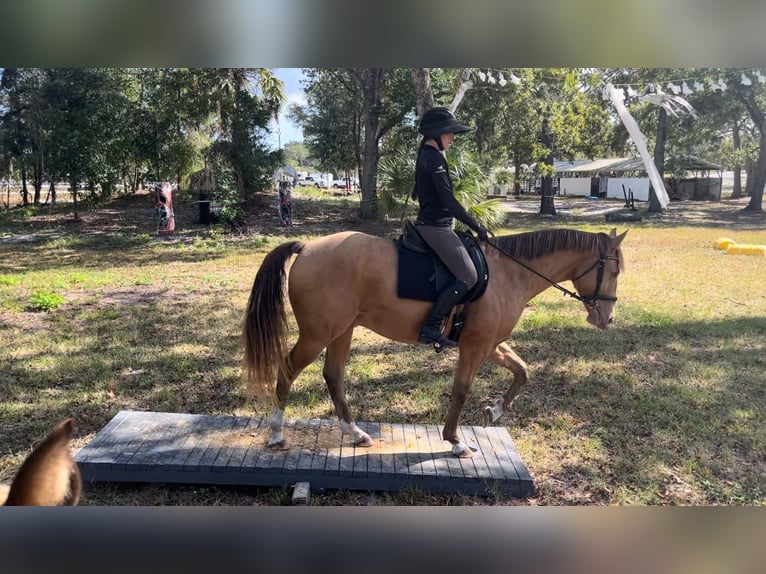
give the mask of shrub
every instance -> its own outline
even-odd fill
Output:
[[[65,300],[63,296],[54,293],[44,292],[37,292],[31,296],[30,302],[32,307],[33,308],[40,311],[50,311],[58,308]]]

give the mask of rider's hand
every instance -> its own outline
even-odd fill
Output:
[[[488,232],[482,225],[478,224],[476,230],[475,230],[479,239],[484,242],[486,242],[489,240],[489,236]]]

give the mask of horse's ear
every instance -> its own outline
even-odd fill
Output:
[[[616,232],[617,232],[616,228],[613,228],[610,232],[609,236],[612,240],[613,239],[616,237]]]
[[[614,247],[618,247],[626,235],[628,231],[627,230],[620,235],[616,237],[616,229],[613,229],[610,235],[610,236],[614,241]]]

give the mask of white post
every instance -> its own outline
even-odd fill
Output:
[[[665,209],[669,202],[669,197],[667,193],[662,180],[652,158],[649,154],[645,137],[640,130],[638,125],[625,106],[623,102],[623,94],[621,90],[618,90],[609,82],[605,88],[605,92],[613,104],[621,120],[626,128],[638,150],[661,207]]]

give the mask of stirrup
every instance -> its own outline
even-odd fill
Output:
[[[458,342],[452,340],[447,338],[440,331],[440,336],[437,340],[429,337],[427,338],[420,337],[419,335],[418,342],[432,345],[435,351],[439,353],[445,348],[453,348],[458,346]]]

